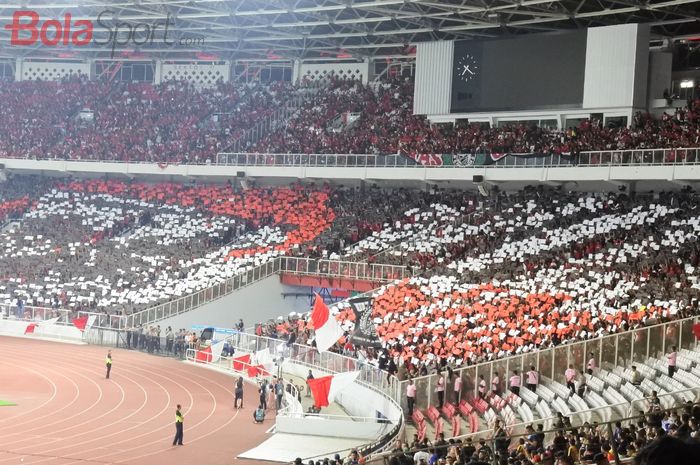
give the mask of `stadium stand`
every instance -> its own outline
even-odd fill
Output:
[[[310,88],[282,83],[267,85],[222,83],[213,87],[198,88],[183,81],[172,81],[157,85],[141,83],[125,84],[89,80],[75,76],[54,82],[32,81],[0,83],[0,93],[8,107],[0,131],[0,157],[129,161],[173,164],[214,162],[217,154],[230,149],[243,133],[282,107],[293,107],[297,110],[284,122],[245,147],[249,152],[282,153],[402,154],[417,160],[425,154],[526,153],[551,154],[575,154],[589,150],[610,150],[697,147],[700,131],[699,102],[693,101],[658,120],[639,112],[630,128],[607,128],[597,120],[585,120],[576,128],[550,129],[522,123],[489,128],[480,124],[452,125],[432,125],[425,117],[412,115],[413,83],[410,79],[393,79],[366,85],[356,81],[330,80],[327,85]],[[359,114],[357,123],[338,129],[331,124],[338,117],[349,113]],[[694,152],[678,151],[670,161],[695,162]],[[90,121],[77,117],[83,109],[92,112],[94,119]],[[620,158],[617,162],[644,161]],[[605,160],[593,158],[590,163],[596,164]]]
[[[251,189],[238,193],[229,185],[188,186],[167,183],[151,184],[101,180],[83,181],[36,182],[35,178],[18,177],[3,186],[8,195],[25,195],[5,199],[0,208],[17,219],[0,234],[3,246],[1,299],[9,305],[19,298],[32,305],[48,305],[56,300],[64,308],[128,313],[148,305],[208,287],[237,273],[307,244],[311,244],[333,222],[334,214],[328,207],[328,190],[295,186],[272,189]]]
[[[462,211],[443,203],[406,210],[403,218],[344,250],[349,257],[374,255],[372,259],[412,265],[419,275],[375,290],[373,314],[378,334],[388,350],[388,357],[400,357],[410,375],[416,375],[423,365],[471,363],[608,334],[698,312],[698,283],[697,198],[686,193],[657,195],[653,198],[571,193],[541,190],[496,198],[490,209],[483,205],[462,223]],[[346,303],[337,307],[338,318],[350,332],[354,315]],[[301,331],[301,341],[311,338],[304,317],[290,324]],[[276,334],[288,332],[289,324],[275,327]]]

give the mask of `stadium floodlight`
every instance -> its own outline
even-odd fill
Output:
[[[693,88],[694,86],[694,81],[692,80],[682,80],[680,84],[680,88]]]

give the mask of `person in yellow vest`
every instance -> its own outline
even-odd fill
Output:
[[[109,379],[112,366],[112,359],[111,350],[107,353],[106,360],[106,379]]]
[[[178,445],[183,445],[183,429],[184,417],[181,411],[181,406],[179,403],[176,410],[176,424],[175,422],[176,429],[176,433],[175,437],[173,441],[173,446]]]

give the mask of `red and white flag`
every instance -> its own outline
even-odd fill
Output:
[[[220,360],[223,350],[225,343],[225,341],[220,341],[215,344],[211,346],[212,360],[214,362],[216,362]]]
[[[334,316],[330,314],[329,310],[319,295],[315,293],[315,301],[311,317],[315,335],[315,340],[318,352],[322,352],[327,351],[331,347],[343,336],[343,331]]]
[[[325,407],[335,401],[339,392],[351,385],[359,375],[359,371],[340,373],[334,375],[311,379],[307,380],[308,385],[314,399],[314,403],[317,408]]]

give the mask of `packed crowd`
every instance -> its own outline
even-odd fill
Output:
[[[489,128],[480,123],[449,125],[433,125],[425,117],[413,115],[413,83],[409,80],[392,80],[367,86],[353,82],[334,82],[323,92],[318,93],[315,99],[307,101],[302,109],[286,126],[264,138],[248,151],[274,153],[404,154],[413,156],[419,154],[518,153],[567,154],[590,150],[696,147],[700,142],[700,102],[690,102],[688,107],[657,120],[647,114],[637,113],[631,128],[606,128],[598,120],[585,120],[576,128],[558,130],[522,123]],[[360,113],[360,121],[339,132],[327,130],[333,118],[345,113]]]
[[[416,435],[411,442],[397,442],[392,451],[389,463],[393,465],[476,465],[496,463],[504,465],[531,465],[536,464],[573,465],[581,463],[604,465],[615,463],[615,454],[621,460],[642,465],[657,465],[672,463],[680,465],[696,463],[700,447],[700,406],[688,403],[676,409],[664,410],[652,396],[648,403],[648,408],[635,419],[615,423],[611,435],[606,425],[595,423],[586,423],[577,428],[573,427],[568,418],[560,415],[556,423],[554,432],[545,434],[541,424],[528,426],[523,436],[510,438],[502,425],[497,424],[490,437],[475,441],[470,438],[464,440],[439,438],[432,443],[427,438],[420,441]]]
[[[182,80],[156,85],[92,81],[76,76],[57,82],[0,82],[0,95],[8,108],[0,118],[0,157],[130,161],[168,163],[213,163],[217,154],[231,148],[236,141],[249,152],[275,153],[403,154],[413,157],[424,154],[521,153],[567,154],[590,150],[696,147],[700,144],[700,102],[689,102],[689,106],[657,120],[646,114],[637,114],[631,127],[613,128],[603,126],[600,121],[584,120],[578,127],[559,130],[521,123],[490,128],[481,124],[435,125],[422,116],[413,115],[413,82],[408,79],[395,79],[366,85],[353,81],[331,81],[324,87],[310,89],[281,82],[270,85],[222,83],[210,88],[198,88]],[[285,107],[296,109],[285,122],[256,140],[242,138],[244,132]],[[334,124],[346,115],[355,113],[360,117],[349,124]],[[693,153],[682,152],[677,156],[692,157]]]
[[[0,234],[0,299],[8,305],[20,301],[27,305],[44,306],[56,305],[68,309],[129,313],[147,306],[205,289],[281,255],[302,250],[317,239],[334,221],[335,215],[328,203],[330,188],[301,187],[257,188],[238,191],[231,184],[216,185],[150,184],[104,180],[78,181],[53,181],[35,177],[17,177],[2,185],[7,196],[0,204],[0,211],[15,198],[11,192],[26,195],[28,188],[34,190],[18,221],[9,223]]]
[[[377,334],[385,350],[377,352],[353,346],[347,339],[340,340],[335,350],[365,358],[385,368],[392,362],[414,376],[427,365],[476,363],[496,357],[532,351],[574,341],[592,338],[700,312],[700,258],[698,197],[689,192],[661,193],[649,197],[620,194],[585,194],[539,189],[510,194],[500,193],[481,204],[462,193],[443,193],[441,203],[430,203],[430,194],[406,193],[423,199],[423,205],[405,210],[401,219],[388,215],[383,228],[343,250],[345,260],[355,257],[412,266],[418,275],[383,287],[373,293],[373,316]],[[314,341],[307,315],[293,315],[285,321],[270,322],[263,330],[279,338],[292,331],[299,343]],[[335,306],[336,316],[348,334],[353,331],[355,315],[347,302]]]
[[[28,81],[18,83],[0,82],[0,95],[7,104],[7,110],[0,118],[0,157],[52,159],[105,160],[169,163],[197,163],[214,162],[216,154],[226,150],[247,131],[298,96],[294,87],[282,82],[267,86],[256,84],[220,84],[214,87],[198,88],[184,81],[175,81],[156,86],[143,83],[121,83],[89,80],[78,75],[59,82]]]
[[[447,363],[461,365],[595,337],[699,312],[700,260],[698,197],[688,191],[651,195],[566,193],[558,189],[529,189],[514,194],[496,193],[486,200],[458,190],[424,192],[400,189],[308,187],[254,188],[238,192],[233,185],[150,184],[104,180],[80,181],[54,181],[32,177],[15,177],[2,185],[0,211],[11,209],[19,219],[0,232],[0,297],[2,302],[127,314],[151,305],[200,291],[281,255],[316,256],[412,266],[415,276],[389,284],[373,292],[373,319],[383,350],[359,349],[343,338],[335,350],[358,356],[384,368],[393,364],[414,375],[427,366]],[[291,332],[299,343],[314,342],[308,315],[295,315],[260,327],[260,333],[284,338]],[[353,331],[355,316],[348,303],[341,303],[333,310],[347,333]]]

